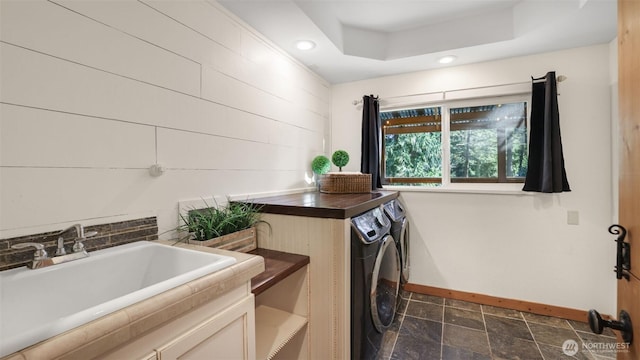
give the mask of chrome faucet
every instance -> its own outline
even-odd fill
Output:
[[[83,258],[89,256],[88,252],[85,250],[83,242],[89,237],[97,235],[96,231],[85,232],[84,227],[80,224],[76,224],[68,228],[57,233],[58,237],[57,242],[57,248],[54,257],[49,258],[43,244],[39,243],[28,242],[16,244],[11,246],[12,249],[22,249],[30,247],[36,248],[35,249],[32,262],[26,265],[30,268],[35,269],[45,267]],[[61,235],[73,229],[76,231],[76,237],[74,240],[73,253],[67,254],[64,248],[64,237]]]
[[[76,236],[72,249],[74,253],[82,252],[86,253],[84,246],[84,241],[89,237],[97,235],[97,231],[90,231],[85,234],[84,228],[82,224],[76,224],[66,229],[61,231],[57,235],[59,236],[57,246],[56,255],[65,255],[64,242],[62,235],[63,234],[71,230],[75,230]]]
[[[44,248],[44,245],[39,243],[25,242],[26,243],[21,243],[12,245],[11,248],[14,249],[22,249],[30,247],[36,248],[33,257],[33,261],[39,261],[43,260],[48,259],[48,254]]]

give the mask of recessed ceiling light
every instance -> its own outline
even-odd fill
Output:
[[[444,56],[439,59],[438,62],[442,64],[447,64],[451,63],[457,59],[457,57],[452,55],[446,55],[448,56]]]
[[[295,45],[297,49],[302,50],[304,51],[313,49],[316,45],[313,41],[307,40],[298,40],[300,41],[296,41]]]

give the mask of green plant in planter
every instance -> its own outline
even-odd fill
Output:
[[[183,224],[178,227],[178,230],[185,231],[193,235],[193,239],[199,241],[207,240],[250,228],[260,222],[260,211],[263,206],[255,204],[238,202],[229,202],[226,206],[222,207],[217,206],[212,207],[205,202],[207,208],[189,210],[186,216],[180,215]]]
[[[330,169],[331,163],[329,159],[325,156],[323,155],[317,155],[313,160],[311,165],[312,167],[313,172],[319,175],[321,175],[327,173]]]
[[[342,171],[342,167],[346,166],[349,161],[349,157],[348,153],[344,150],[337,150],[333,153],[332,158],[332,160],[333,164],[339,168],[339,171]]]

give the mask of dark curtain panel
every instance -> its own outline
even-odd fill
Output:
[[[532,78],[531,125],[529,147],[528,169],[523,190],[528,191],[550,193],[570,191],[565,169],[560,131],[556,77],[555,72],[550,72],[541,78]]]
[[[372,95],[363,97],[362,130],[361,153],[361,172],[371,174],[372,182],[372,190],[382,188],[380,172],[380,149],[381,127],[379,112],[379,105],[378,98]]]

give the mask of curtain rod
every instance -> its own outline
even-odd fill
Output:
[[[528,84],[533,81],[526,81],[527,82],[519,82],[494,85],[475,87],[459,89],[444,91],[439,91],[422,93],[397,96],[388,97],[385,99],[403,98],[407,97],[428,95],[440,93],[444,93],[456,91],[471,90],[475,90],[496,87],[507,86]],[[556,77],[558,83],[567,80],[567,76],[560,75]],[[352,104],[355,106],[362,103],[364,101],[361,99],[352,101]],[[546,81],[543,79],[534,81],[535,82],[541,82]]]

